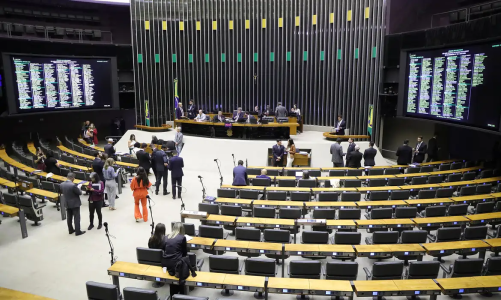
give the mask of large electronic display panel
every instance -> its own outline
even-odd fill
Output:
[[[7,85],[7,93],[9,100],[9,114],[17,114],[39,112],[64,111],[82,109],[104,109],[117,107],[117,79],[116,59],[111,57],[100,58],[88,57],[40,56],[10,54],[4,54],[3,58],[6,71]]]
[[[497,42],[450,48],[421,51],[407,51],[406,80],[404,98],[404,116],[429,119],[448,122],[490,130],[499,131],[501,114],[501,42]]]

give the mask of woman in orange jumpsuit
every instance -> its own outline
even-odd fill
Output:
[[[139,167],[136,176],[132,180],[130,185],[132,192],[133,190],[133,195],[135,203],[135,218],[137,223],[142,218],[146,223],[148,220],[147,199],[148,193],[148,189],[152,184],[149,182],[147,174],[143,167]],[[139,207],[140,202],[142,206],[142,216]]]

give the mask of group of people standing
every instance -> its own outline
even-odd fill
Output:
[[[97,145],[98,143],[98,133],[97,129],[94,124],[87,120],[83,123],[82,130],[82,135],[84,140],[88,143],[92,145]]]
[[[346,159],[346,167],[353,168],[360,168],[362,159],[364,159],[364,166],[375,166],[375,156],[377,155],[377,151],[374,147],[374,142],[369,142],[369,148],[366,149],[363,154],[360,151],[360,147],[354,143],[354,139],[350,138],[348,140],[349,145],[346,153],[344,152],[341,143],[343,139],[339,138],[332,144],[330,148],[330,154],[332,155],[332,159],[333,167],[345,167],[344,156]]]
[[[407,165],[413,163],[420,163],[424,162],[426,154],[427,156],[426,162],[438,161],[438,155],[439,149],[437,139],[438,135],[436,132],[428,142],[428,144],[425,143],[422,136],[418,136],[416,145],[413,149],[408,145],[410,140],[405,140],[402,146],[398,148],[396,153],[398,165]]]
[[[283,161],[287,160],[286,167],[292,167],[297,150],[295,145],[293,139],[289,139],[288,142],[287,147],[284,147],[281,140],[277,140],[276,144],[272,147],[273,162],[273,166],[278,167],[284,166],[283,165]]]

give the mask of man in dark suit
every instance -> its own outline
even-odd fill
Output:
[[[223,122],[225,121],[225,117],[223,116],[222,111],[218,111],[218,114],[213,117],[213,122]]]
[[[104,162],[101,158],[102,153],[100,152],[96,152],[94,156],[96,157],[92,163],[92,168],[95,173],[97,173],[101,181],[105,181],[103,173]]]
[[[244,117],[244,112],[243,112],[241,107],[238,107],[237,111],[236,112],[234,111],[233,115],[233,119],[234,121],[238,121],[239,119],[243,119]]]
[[[243,161],[239,160],[237,165],[233,170],[233,175],[234,179],[232,185],[237,186],[243,186],[247,185],[248,178],[246,169],[243,165]]]
[[[346,123],[341,114],[338,115],[338,120],[335,127],[334,128],[334,133],[338,135],[345,135],[345,133]]]
[[[286,108],[283,106],[281,102],[278,102],[278,104],[275,110],[275,114],[277,118],[282,117],[287,117],[288,113]]]
[[[109,140],[108,138],[108,144],[104,146],[104,150],[106,154],[107,154],[109,158],[113,158],[116,159],[115,153],[116,151],[114,146],[113,145],[114,140],[110,138]]]
[[[354,150],[351,152],[349,158],[347,158],[347,167],[352,168],[359,168],[361,167],[362,153],[359,152],[360,148],[359,146],[355,146]]]
[[[371,141],[369,144],[369,148],[365,150],[363,155],[364,161],[364,166],[375,166],[375,157],[377,154],[377,150],[373,148],[374,144],[375,143]]]
[[[279,166],[277,167],[283,166],[283,156],[285,152],[285,149],[283,145],[282,144],[281,140],[277,140],[277,144],[272,147],[273,161],[273,166]]]
[[[80,230],[80,211],[81,201],[79,196],[82,194],[81,188],[72,182],[75,180],[75,174],[71,172],[67,176],[67,181],[60,184],[61,193],[64,198],[64,201],[67,213],[67,223],[69,234],[75,233],[76,237],[86,233]],[[73,218],[75,227],[72,226]]]
[[[181,189],[182,183],[182,178],[184,175],[183,171],[184,163],[183,158],[178,156],[180,154],[176,152],[175,151],[173,157],[170,158],[169,163],[169,170],[171,171],[171,175],[172,189],[173,199],[176,199],[176,185],[177,187],[179,197],[181,197],[182,187]]]
[[[176,109],[176,119],[182,119],[180,118],[184,117],[184,113],[183,106],[181,102],[180,103],[179,101],[178,106]]]
[[[195,105],[193,100],[192,99],[189,101],[188,112],[188,117],[189,119],[193,119],[197,116],[198,110],[196,105]]]
[[[408,147],[409,140],[405,140],[403,145],[398,148],[396,154],[397,158],[398,157],[397,161],[397,165],[408,165],[411,163],[412,159],[412,154],[413,150],[409,145]]]
[[[417,163],[421,163],[424,161],[425,155],[427,151],[427,146],[423,141],[423,137],[421,136],[419,136],[417,140],[417,143],[416,148],[413,149],[414,153],[414,162]]]
[[[353,152],[355,149],[356,145],[353,140],[354,139],[350,138],[348,139],[349,145],[347,149],[346,156],[346,161],[348,161],[349,157],[352,151]]]
[[[153,159],[155,167],[155,175],[156,179],[155,188],[156,186],[155,194],[158,195],[160,184],[163,178],[163,195],[171,194],[167,191],[168,169],[168,165],[169,161],[166,152],[167,148],[166,144],[162,144],[162,149],[155,151]]]
[[[141,144],[141,148],[140,150],[136,152],[136,156],[139,162],[139,166],[144,168],[148,175],[150,173],[151,163],[151,159],[149,153],[148,154],[145,150],[147,146],[146,142]]]
[[[253,114],[257,114],[257,118],[259,119],[263,116],[262,115],[261,111],[260,111],[258,106],[255,106]]]
[[[439,149],[437,141],[437,137],[438,135],[436,132],[433,137],[429,140],[428,144],[427,155],[428,153],[427,160],[425,161],[429,162],[436,161],[438,160],[438,153]]]

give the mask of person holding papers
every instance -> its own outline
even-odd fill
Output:
[[[85,234],[85,231],[81,231],[80,226],[80,211],[81,201],[79,196],[82,194],[81,188],[81,184],[77,185],[72,182],[75,180],[75,174],[71,172],[67,176],[67,180],[60,184],[61,193],[64,198],[64,204],[66,208],[67,214],[67,223],[69,234],[75,233],[76,237],[80,235]],[[74,218],[74,228],[72,223]]]
[[[338,115],[338,120],[334,129],[334,133],[335,133],[338,135],[345,135],[346,122],[345,121],[342,116],[343,115]]]
[[[137,222],[142,219],[146,222],[148,221],[147,199],[148,195],[148,190],[152,185],[148,178],[146,171],[143,167],[139,167],[137,171],[137,175],[132,179],[130,186],[131,190],[133,191],[133,195],[135,203],[135,213],[134,213],[136,221]],[[142,216],[139,207],[140,202],[142,207]]]
[[[98,221],[99,221],[97,229],[102,229],[102,216],[101,209],[104,203],[104,183],[100,179],[99,175],[95,172],[90,174],[91,183],[86,187],[89,192],[89,214],[90,224],[87,230],[91,230],[95,226],[93,225],[94,217],[94,212],[96,212],[98,217]]]

